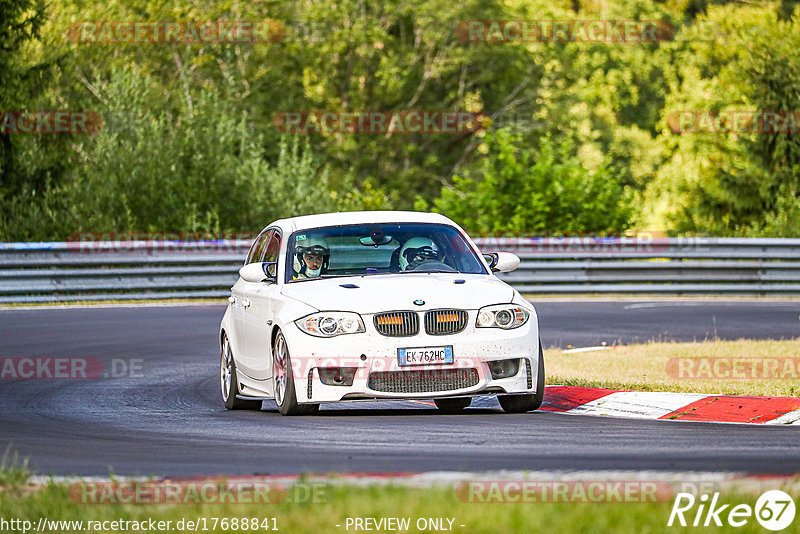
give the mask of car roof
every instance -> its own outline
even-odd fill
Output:
[[[286,231],[292,232],[305,229],[329,226],[357,224],[394,223],[435,223],[455,225],[451,220],[440,214],[434,213],[403,211],[354,211],[352,212],[342,212],[308,215],[284,219],[274,222],[271,226],[279,226]]]

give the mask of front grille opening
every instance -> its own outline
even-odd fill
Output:
[[[479,382],[479,375],[476,368],[462,368],[458,369],[442,369],[420,370],[374,372],[369,375],[368,387],[375,391],[391,393],[424,393],[456,390],[476,386]]]
[[[468,321],[468,315],[465,310],[447,309],[445,310],[434,310],[426,312],[424,319],[426,333],[430,335],[445,335],[458,333],[465,329]]]
[[[381,335],[392,337],[404,337],[417,335],[419,332],[419,318],[417,312],[407,311],[398,311],[396,312],[391,312],[376,314],[373,321],[376,329]]]

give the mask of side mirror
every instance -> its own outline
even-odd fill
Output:
[[[266,262],[264,263],[259,262],[248,264],[240,268],[239,275],[246,281],[255,283],[266,282],[276,283],[277,282],[275,272],[276,264],[272,262]]]
[[[493,272],[510,272],[516,270],[520,263],[519,257],[512,253],[506,252],[495,252],[483,254],[484,258]]]

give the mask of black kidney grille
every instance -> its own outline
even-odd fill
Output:
[[[396,312],[391,312],[376,314],[373,321],[376,329],[379,333],[385,336],[396,337],[404,337],[417,335],[419,332],[419,318],[417,312],[407,311],[400,311]]]
[[[460,332],[465,329],[468,321],[468,314],[465,310],[450,309],[445,310],[435,310],[426,312],[424,319],[426,333],[430,335],[441,335],[454,334]]]
[[[479,383],[479,376],[477,370],[473,368],[461,368],[457,369],[443,369],[373,372],[369,375],[368,387],[375,391],[395,393],[422,393],[457,390],[474,386]]]

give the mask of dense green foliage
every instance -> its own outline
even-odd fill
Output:
[[[658,138],[667,148],[669,156],[660,168],[646,196],[651,213],[677,231],[751,235],[798,235],[800,228],[800,135],[758,133],[674,135],[666,129]],[[677,110],[708,110],[712,111],[757,110],[773,112],[796,112],[800,107],[800,20],[781,21],[778,11],[762,7],[727,5],[710,8],[706,17],[707,25],[715,29],[714,38],[708,41],[691,41],[671,44],[662,51],[680,59],[668,73],[670,90],[663,116]]]
[[[573,154],[573,148],[566,139],[558,146],[554,146],[549,137],[542,139],[539,151],[519,151],[512,136],[504,128],[487,136],[487,154],[478,180],[454,176],[454,187],[443,189],[441,198],[435,200],[437,210],[448,215],[464,226],[485,233],[529,233],[550,234],[558,232],[620,232],[628,226],[632,211],[630,202],[621,186],[605,164],[594,171],[588,171]]]
[[[367,2],[363,0],[258,2],[178,0],[164,4],[141,0],[110,0],[104,3],[69,0],[47,4],[32,0],[0,0],[0,110],[96,110],[104,116],[103,130],[93,135],[0,133],[0,241],[62,239],[78,231],[254,231],[277,217],[322,211],[364,209],[435,209],[478,232],[619,232],[630,228],[716,235],[797,235],[800,230],[800,137],[784,133],[676,133],[670,129],[670,114],[687,110],[714,112],[737,110],[800,111],[800,13],[791,1],[761,3],[706,0],[468,0],[457,4],[444,0]],[[277,113],[295,110],[464,110],[487,115],[486,130],[475,133],[281,133],[272,122]],[[83,43],[68,39],[70,25],[84,21],[191,21],[278,20],[286,32],[273,43]],[[601,19],[657,21],[671,39],[640,43],[578,42],[464,42],[458,28],[463,20]]]

